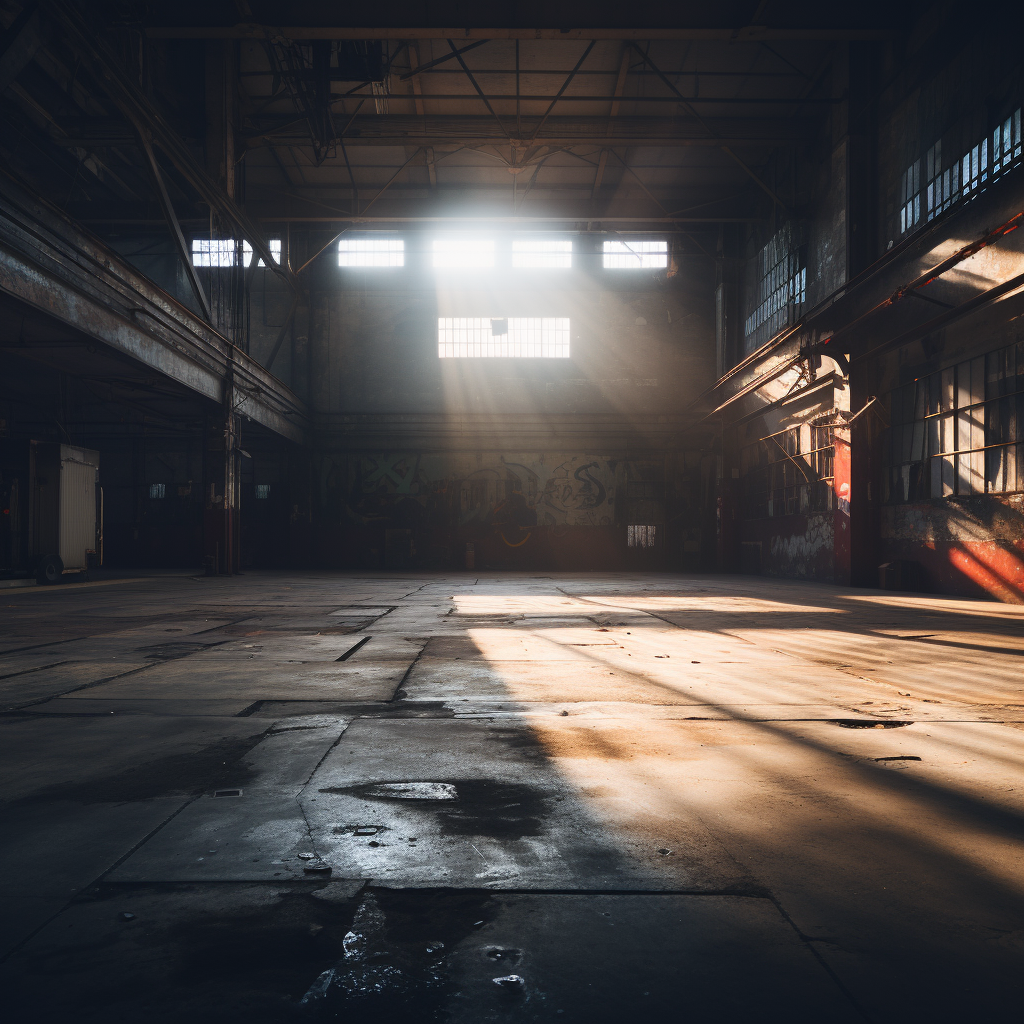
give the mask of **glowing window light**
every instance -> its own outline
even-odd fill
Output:
[[[604,241],[603,266],[607,269],[653,269],[668,267],[668,243],[664,240],[659,241]]]
[[[193,239],[192,246],[193,265],[197,267],[230,267],[235,265],[236,259],[236,244],[234,239]]]
[[[570,320],[566,318],[438,318],[438,358],[570,358]]]
[[[387,239],[342,239],[339,243],[338,265],[344,267],[404,267],[404,240],[392,238]]]
[[[197,267],[232,267],[238,265],[238,242],[234,239],[192,239],[192,255],[193,265]],[[281,263],[282,243],[280,239],[269,239],[268,246],[276,263]],[[242,266],[249,267],[254,253],[250,242],[242,240]],[[257,266],[265,266],[262,258]]]
[[[480,269],[493,268],[495,261],[495,242],[489,239],[438,239],[433,242],[433,267],[445,269]]]
[[[571,268],[572,262],[572,239],[522,239],[513,241],[512,250],[512,262],[514,268],[551,269]]]
[[[282,244],[280,239],[270,239],[267,244],[275,263],[281,264]],[[243,265],[248,268],[251,263],[253,255],[252,246],[247,241],[243,241]],[[260,259],[257,265],[259,267],[265,266],[264,260]]]

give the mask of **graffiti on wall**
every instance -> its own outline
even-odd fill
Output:
[[[387,453],[323,460],[320,497],[327,507],[333,507],[341,517],[364,526],[382,520],[400,520],[411,525],[428,521],[441,526],[440,518],[461,526],[474,524],[525,529],[537,526],[607,526],[615,522],[616,490],[624,485],[625,467],[621,460],[589,455],[546,454],[496,454],[492,457],[470,454]]]
[[[536,488],[536,497],[531,506],[535,509],[538,525],[610,525],[614,520],[614,499],[619,461],[583,455],[565,458],[540,456],[531,461],[515,462],[503,458],[502,462],[510,475],[521,480],[524,473]]]

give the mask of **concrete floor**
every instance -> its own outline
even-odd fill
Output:
[[[1023,823],[1024,607],[753,578],[641,574],[371,575],[253,573],[234,578],[173,577],[0,591],[0,765],[3,775],[0,870],[0,992],[13,1021],[323,1021],[480,1022],[670,1020],[959,1021],[1018,1015],[1024,929]]]

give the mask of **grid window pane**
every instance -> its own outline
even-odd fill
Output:
[[[570,354],[570,320],[565,318],[438,318],[438,354],[440,358],[568,358]]]
[[[239,259],[238,242],[234,239],[192,239],[192,255],[193,265],[197,267],[232,267],[240,264],[249,267],[253,256],[253,249],[248,241],[243,240],[241,244],[241,259]],[[270,239],[267,244],[276,263],[281,264],[282,243],[280,239]],[[257,265],[264,266],[262,258]]]
[[[668,246],[667,241],[604,241],[603,267],[607,269],[654,269],[668,267]]]
[[[338,265],[342,267],[404,267],[404,240],[391,238],[389,239],[342,239],[339,243]]]
[[[236,255],[236,242],[232,239],[193,239],[192,246],[193,265],[197,267],[229,267],[235,265]]]
[[[1018,374],[1022,364],[1021,347],[1013,344],[930,375],[889,393],[887,402],[891,423],[884,451],[889,469],[886,501],[916,501],[923,497],[937,498],[1024,490],[1024,445],[1019,444],[1024,433],[1024,375]]]
[[[512,245],[512,260],[514,268],[555,269],[571,268],[572,263],[572,239],[516,239]]]
[[[434,268],[453,269],[480,269],[493,268],[495,260],[495,242],[489,239],[438,239],[433,242],[433,264]]]

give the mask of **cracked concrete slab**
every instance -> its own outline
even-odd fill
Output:
[[[633,574],[388,576],[253,572],[243,579],[163,580],[23,597],[7,627],[12,647],[47,642],[47,648],[0,655],[12,685],[42,684],[33,706],[0,717],[0,765],[8,781],[5,876],[0,891],[13,956],[0,976],[13,994],[23,978],[61,977],[46,998],[58,1019],[137,1013],[176,1020],[204,1013],[225,983],[220,958],[259,965],[237,971],[229,1006],[254,1022],[355,1010],[347,984],[380,968],[432,972],[433,940],[444,941],[440,1011],[466,1022],[495,1014],[598,1013],[581,995],[569,1006],[562,977],[596,989],[625,964],[623,1017],[661,1005],[643,992],[672,994],[661,1015],[677,1013],[680,985],[698,1006],[704,978],[770,977],[756,993],[734,986],[745,1019],[764,1011],[764,991],[777,991],[791,1021],[805,1012],[792,992],[813,994],[809,1019],[841,1019],[855,1003],[874,1022],[961,1019],[1014,1006],[1022,905],[1020,871],[1021,612],[988,602],[955,602],[756,579]],[[88,668],[145,663],[140,672],[60,695],[60,659],[74,652]],[[346,935],[372,918],[370,896],[389,925],[380,961],[348,957]],[[516,992],[493,984],[499,970],[524,976],[523,1003],[493,1003]],[[373,620],[331,612],[361,604],[393,610]],[[334,970],[319,1009],[298,1002]],[[333,870],[324,878],[304,870],[321,857]],[[711,1015],[728,1018],[718,982]],[[342,662],[331,661],[366,636],[373,638]]]
[[[286,665],[275,663],[250,667],[250,662],[234,663],[229,660],[213,663],[203,663],[188,658],[151,667],[138,674],[99,685],[81,693],[91,699],[222,699],[245,698],[249,700],[294,698],[311,699],[389,700],[401,682],[408,666],[404,662],[362,663],[356,665],[329,663]]]
[[[225,774],[215,790],[203,793],[107,876],[110,882],[212,882],[305,879],[318,858],[298,796],[316,769],[345,732],[348,721],[331,716],[292,718],[274,729],[239,762],[236,775]]]
[[[672,858],[637,850],[591,817],[580,794],[552,765],[536,742],[534,730],[522,719],[515,721],[358,720],[317,772],[300,797],[320,855],[341,877],[361,877],[394,887],[437,885],[466,887],[571,889],[584,888],[721,889],[749,884],[749,879],[722,855],[697,821],[688,823],[694,834]],[[412,783],[451,786],[457,795],[451,799],[423,799],[383,794],[380,786]]]

